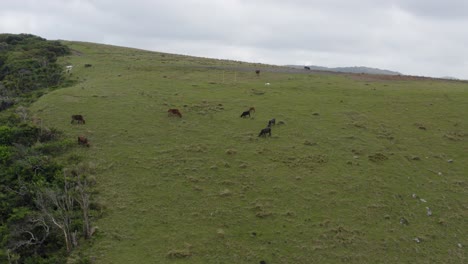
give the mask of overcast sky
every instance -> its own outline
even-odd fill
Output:
[[[171,0],[0,0],[0,33],[30,33],[49,39],[77,40],[117,45],[171,53],[283,65],[288,64],[325,66],[329,67],[348,66],[365,66],[398,71],[404,74],[438,77],[449,76],[468,79],[468,0]]]

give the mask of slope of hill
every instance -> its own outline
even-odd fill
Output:
[[[465,116],[468,103],[468,84],[430,80],[371,81],[346,75],[292,73],[279,67],[274,71],[262,71],[258,77],[253,70],[267,66],[181,56],[87,43],[66,42],[76,54],[63,59],[62,63],[75,65],[70,78],[80,81],[75,87],[55,91],[41,98],[32,108],[45,124],[61,129],[72,138],[82,134],[88,137],[91,147],[76,150],[70,158],[81,158],[96,164],[99,196],[105,209],[96,224],[99,228],[91,247],[79,252],[99,263],[429,263],[462,263],[467,261],[466,250],[468,235],[467,185],[468,159],[467,155],[468,121]],[[277,118],[271,137],[261,138],[257,135],[270,118]],[[86,125],[70,125],[71,114],[83,114],[86,119]],[[256,109],[251,118],[239,118],[240,114],[253,105]],[[182,118],[167,115],[168,108],[180,108]],[[428,217],[426,206],[433,211]]]
[[[332,68],[319,66],[306,66],[310,68],[310,70],[323,71],[337,72],[346,73],[361,73],[368,74],[389,75],[401,75],[401,73],[393,71],[367,67],[362,66],[346,67],[336,67]],[[302,69],[305,67],[303,66],[291,65],[287,65],[287,67],[290,67],[298,69]]]

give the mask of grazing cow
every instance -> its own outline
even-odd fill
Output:
[[[73,66],[71,65],[69,65],[64,68],[66,68],[66,72],[69,73],[70,73],[73,68]]]
[[[270,86],[270,83],[265,83],[265,86]]]
[[[85,68],[92,67],[92,64],[85,64],[84,66]]]
[[[82,115],[72,115],[71,125],[72,124],[76,123],[75,122],[79,124],[85,124],[85,121]]]
[[[268,127],[272,127],[271,126],[276,124],[276,121],[274,117],[273,119],[269,120],[268,123]]]
[[[255,72],[258,77],[260,74],[260,70],[256,70]]]
[[[259,134],[258,136],[261,137],[266,137],[267,133],[271,138],[271,128],[269,127],[262,129]]]
[[[87,138],[83,136],[78,136],[78,144],[84,146],[89,147],[90,145]]]
[[[168,116],[179,116],[177,117],[182,118],[182,116],[181,112],[177,109],[170,109],[166,112],[168,112]]]
[[[306,66],[303,68],[306,70],[310,70],[310,67]]]
[[[248,116],[250,117],[251,112],[255,112],[255,107],[250,107],[249,110],[243,112],[240,117],[242,118]]]
[[[241,115],[240,117],[243,118],[249,116],[250,118],[250,111],[244,111]]]

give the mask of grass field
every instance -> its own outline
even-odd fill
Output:
[[[75,52],[62,63],[75,65],[70,78],[80,81],[75,86],[50,92],[31,107],[45,125],[60,128],[71,138],[81,135],[88,136],[91,148],[76,148],[69,156],[83,156],[85,161],[95,163],[98,169],[98,198],[104,206],[103,216],[95,223],[100,228],[90,246],[79,250],[96,263],[262,263],[468,263],[468,83],[428,79],[412,80],[401,78],[386,80],[360,75],[344,75],[285,70],[279,67],[179,56],[89,43],[67,42]],[[259,138],[258,134],[271,118],[277,118],[270,138]],[[70,125],[71,114],[83,114],[86,125]],[[183,118],[168,117],[167,108],[180,108]],[[239,118],[240,114],[253,105],[256,109],[251,118]],[[427,216],[426,207],[432,208],[433,216]],[[259,77],[253,72],[257,68],[262,70]]]

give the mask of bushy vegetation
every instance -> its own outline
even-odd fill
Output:
[[[30,96],[31,92],[50,87],[55,87],[64,81],[63,68],[57,62],[58,57],[70,54],[69,48],[57,41],[48,41],[40,37],[28,34],[0,34],[0,111],[10,107],[19,101],[21,97]]]
[[[59,86],[65,78],[62,68],[57,62],[57,58],[70,53],[69,48],[55,41],[48,41],[36,36],[23,34],[19,35],[1,34],[0,39],[0,118],[0,263],[65,263],[65,258],[78,243],[81,238],[89,238],[92,232],[90,224],[91,187],[94,183],[92,166],[75,163],[57,161],[58,156],[70,150],[74,144],[56,129],[44,127],[36,117],[31,116],[27,107],[35,98],[31,93],[44,94],[48,88]]]

